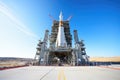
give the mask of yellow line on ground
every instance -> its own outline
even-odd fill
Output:
[[[66,80],[66,75],[65,77],[64,71],[65,70],[61,69],[58,74],[58,80]]]
[[[61,80],[61,71],[59,71],[58,78],[58,80]]]
[[[65,75],[63,70],[63,72],[64,80],[66,80],[66,76]]]

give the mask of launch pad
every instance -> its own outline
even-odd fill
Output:
[[[74,47],[72,47],[72,36],[70,32],[69,20],[63,20],[63,16],[61,11],[59,18],[59,21],[55,20],[53,22],[51,33],[49,36],[49,30],[46,30],[45,32],[44,39],[41,41],[40,39],[39,41],[36,54],[35,56],[34,65],[43,65],[45,66],[50,65],[50,66],[54,65],[65,66],[63,65],[76,66],[89,65],[89,60],[87,55],[85,49],[84,45],[83,40],[79,40],[77,30],[74,30]]]
[[[49,61],[49,65],[60,65],[65,64],[72,65],[69,63],[72,63],[68,60],[71,60],[72,54],[71,56],[71,52],[65,51],[59,52],[61,51],[56,51],[58,52],[50,52],[49,58],[50,56]]]

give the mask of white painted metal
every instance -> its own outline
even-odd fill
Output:
[[[59,18],[59,25],[57,38],[56,43],[56,47],[67,47],[67,44],[64,32],[63,21],[62,22],[63,18],[62,12],[61,11]]]

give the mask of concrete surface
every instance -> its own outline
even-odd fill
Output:
[[[119,69],[115,69],[114,67],[114,69],[102,67],[92,67],[94,66],[90,67],[87,66],[83,67],[58,67],[54,66],[52,67],[36,66],[28,66],[30,67],[25,67],[13,69],[4,70],[0,71],[0,80],[120,80],[120,71]]]

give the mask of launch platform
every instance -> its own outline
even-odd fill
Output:
[[[89,65],[89,58],[86,53],[85,48],[85,43],[84,45],[83,40],[79,40],[77,30],[75,30],[73,31],[74,35],[74,47],[71,46],[73,46],[72,43],[72,36],[70,32],[69,20],[63,20],[63,16],[61,11],[59,18],[59,20],[54,20],[52,26],[51,34],[49,36],[49,30],[46,30],[45,33],[44,38],[43,40],[39,40],[39,42],[37,46],[37,49],[34,60],[34,65],[39,65],[50,66],[48,65],[53,66],[51,65],[56,66],[78,66]]]

